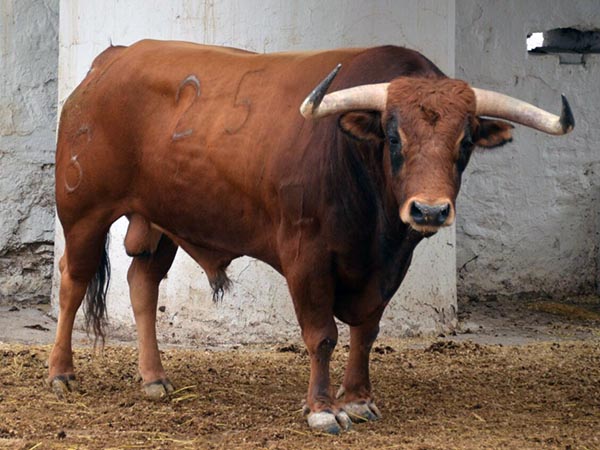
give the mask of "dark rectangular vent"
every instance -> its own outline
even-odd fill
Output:
[[[537,54],[554,55],[558,56],[561,64],[581,64],[585,63],[585,55],[588,54],[600,53],[600,31],[594,30],[581,31],[574,28],[558,28],[540,32],[532,32],[527,37],[527,49],[530,54]]]

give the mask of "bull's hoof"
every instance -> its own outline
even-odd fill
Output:
[[[309,427],[313,429],[313,430],[336,435],[351,428],[352,422],[346,412],[340,411],[336,414],[326,411],[319,412],[312,412],[308,414],[307,419]]]
[[[170,395],[175,389],[173,385],[168,378],[164,378],[148,383],[143,384],[142,389],[146,397],[154,400],[158,400],[166,398],[170,396]]]
[[[56,394],[57,398],[62,400],[66,398],[70,392],[76,392],[78,389],[78,384],[73,373],[68,375],[58,375],[48,380],[48,382],[53,392]]]
[[[357,401],[355,402],[350,402],[345,404],[342,408],[348,415],[353,422],[358,423],[370,421],[375,421],[381,419],[381,414],[378,408],[373,401]]]

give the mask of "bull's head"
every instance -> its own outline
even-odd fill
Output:
[[[501,120],[487,119],[482,116],[509,120],[553,135],[561,135],[573,130],[574,120],[566,97],[562,97],[562,112],[560,118],[525,102],[494,92],[471,87],[463,81],[446,78],[421,78],[399,77],[388,83],[358,86],[324,95],[339,70],[340,65],[318,85],[302,104],[300,111],[304,117],[315,119],[340,113],[339,124],[343,131],[356,139],[384,143],[384,167],[388,183],[397,201],[401,220],[420,232],[431,233],[455,221],[455,201],[460,187],[461,177],[475,146],[490,148],[500,146],[511,140],[512,125]]]

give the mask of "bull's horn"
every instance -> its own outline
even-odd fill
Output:
[[[335,114],[356,110],[375,110],[382,111],[385,109],[387,98],[387,90],[389,83],[363,85],[338,91],[325,95],[333,80],[341,68],[341,64],[338,64],[336,68],[322,81],[318,85],[307,97],[303,102],[300,108],[300,112],[304,118],[309,118],[316,119]]]
[[[504,119],[530,127],[549,134],[558,135],[562,135],[572,131],[575,125],[575,121],[569,104],[564,94],[562,96],[562,109],[560,117],[550,113],[530,104],[514,98],[496,92],[481,89],[473,88],[476,99],[476,115],[486,116]]]

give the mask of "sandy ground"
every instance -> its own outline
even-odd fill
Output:
[[[111,340],[102,354],[94,354],[86,336],[79,332],[75,339],[80,392],[61,402],[45,387],[46,361],[56,325],[45,313],[47,305],[14,308],[10,305],[0,306],[0,449],[87,448],[254,448],[277,449],[316,448],[446,449],[450,448],[489,449],[600,449],[600,300],[596,297],[578,297],[559,304],[548,300],[505,299],[482,302],[471,301],[461,305],[460,326],[456,335],[378,342],[372,357],[372,376],[377,401],[384,418],[375,423],[356,424],[351,431],[335,437],[311,433],[300,414],[308,377],[308,359],[301,346],[249,346],[226,351],[168,346],[163,356],[167,370],[179,391],[163,402],[143,399],[137,378],[135,349],[133,342]],[[336,386],[341,380],[348,349],[342,344],[336,349],[331,375]]]

